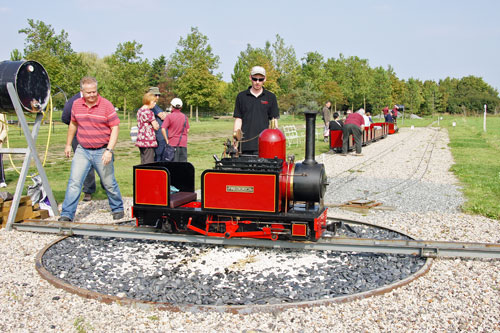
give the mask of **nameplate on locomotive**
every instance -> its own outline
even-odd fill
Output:
[[[226,192],[241,193],[254,193],[254,187],[252,186],[242,186],[226,185]]]

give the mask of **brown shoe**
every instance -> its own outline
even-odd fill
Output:
[[[86,201],[87,202],[92,200],[92,197],[90,193],[84,193],[83,201]]]

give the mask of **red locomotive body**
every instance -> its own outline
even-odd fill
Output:
[[[318,240],[326,228],[327,209],[323,206],[323,199],[326,188],[326,175],[323,164],[317,163],[314,158],[314,120],[316,113],[306,113],[306,159],[301,163],[296,163],[292,157],[285,161],[286,143],[284,135],[277,129],[269,129],[262,132],[259,138],[259,156],[239,156],[217,159],[214,168],[203,172],[201,178],[201,201],[197,201],[197,196],[194,190],[194,168],[190,163],[172,162],[157,162],[134,167],[134,203],[132,213],[137,221],[137,225],[149,225],[174,233],[197,233],[213,237],[244,237],[269,239]]]

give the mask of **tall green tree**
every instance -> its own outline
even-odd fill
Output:
[[[278,99],[281,94],[286,94],[295,88],[297,82],[300,70],[300,64],[297,59],[295,51],[292,46],[286,46],[283,38],[278,33],[276,36],[276,41],[272,45],[272,56],[274,68],[275,68],[279,75],[277,79],[277,83],[280,88],[278,94]]]
[[[325,64],[323,56],[317,52],[309,52],[302,58],[301,77],[301,84],[304,84],[306,82],[310,82],[315,91],[319,92],[321,87],[326,80],[325,70],[324,68]]]
[[[149,81],[149,85],[152,86],[158,86],[163,82],[167,80],[166,70],[167,68],[167,61],[164,55],[162,55],[158,58],[153,59],[151,66],[151,70],[149,76],[150,76]]]
[[[374,110],[373,115],[375,112],[379,112],[386,106],[391,105],[392,99],[392,87],[390,77],[388,72],[381,67],[376,67],[373,72],[373,82],[370,88],[369,97],[370,104],[372,104]]]
[[[168,75],[174,79],[174,80],[181,77],[188,68],[206,68],[210,74],[215,75],[215,71],[219,66],[220,63],[219,56],[213,54],[212,48],[208,42],[208,37],[200,32],[197,27],[191,27],[191,33],[185,38],[181,37],[178,43],[178,46],[170,58],[168,66]]]
[[[19,49],[15,49],[11,51],[10,56],[10,60],[13,61],[19,61],[23,59],[23,55],[21,51]]]
[[[178,79],[176,91],[178,96],[188,105],[197,106],[204,108],[214,108],[219,103],[220,93],[218,82],[219,82],[218,78],[209,72],[208,68],[193,67],[191,68],[187,68],[183,75]]]
[[[420,109],[421,105],[424,100],[422,94],[422,82],[413,78],[411,78],[406,82],[408,95],[406,97],[406,105],[408,105],[412,113],[416,114],[420,114]]]
[[[148,87],[150,68],[148,61],[142,59],[142,44],[135,41],[128,41],[123,43],[118,44],[116,51],[110,56],[105,58],[105,62],[109,67],[109,71],[108,75],[105,79],[105,84],[101,92],[109,100],[117,107],[121,109],[126,105],[127,111],[139,107],[142,103],[142,97]]]
[[[219,65],[219,57],[213,54],[212,48],[208,42],[208,37],[202,34],[197,27],[192,27],[191,32],[185,39],[181,37],[178,43],[178,46],[171,57],[167,67],[168,76],[173,79],[175,94],[184,100],[188,105],[206,108],[213,108],[219,100],[219,87],[220,75],[214,73]]]
[[[24,56],[25,59],[38,61],[42,64],[48,73],[52,87],[66,91],[74,91],[79,85],[79,81],[87,72],[88,68],[84,65],[80,56],[73,51],[67,34],[63,29],[58,35],[50,25],[46,24],[42,21],[35,21],[32,19],[28,19],[28,27],[20,30],[19,33],[26,35],[25,39]]]
[[[326,81],[320,86],[321,98],[322,99],[321,103],[328,101],[332,103],[334,111],[337,111],[338,107],[346,102],[346,100],[339,85],[334,81]]]
[[[438,85],[435,81],[429,80],[423,81],[422,92],[423,101],[422,108],[422,115],[428,115],[443,111],[441,107],[441,100],[442,100]]]

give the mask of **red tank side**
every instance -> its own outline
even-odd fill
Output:
[[[286,139],[284,134],[278,129],[266,129],[260,134],[259,139],[259,157],[264,158],[268,158],[272,159],[276,157],[286,162]]]

